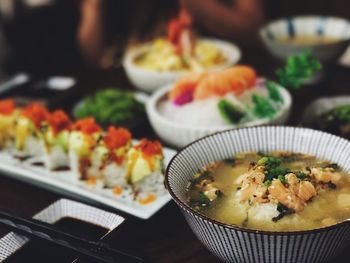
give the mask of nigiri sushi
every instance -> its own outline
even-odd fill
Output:
[[[89,178],[88,171],[91,166],[92,158],[92,154],[99,141],[102,137],[102,130],[100,126],[96,123],[94,118],[86,118],[76,121],[73,125],[69,137],[69,151],[68,149],[70,167],[75,180],[88,180]]]
[[[47,126],[43,129],[44,151],[44,164],[47,169],[52,170],[62,167],[69,167],[68,150],[69,137],[70,133],[71,122],[68,116],[61,110],[57,110],[48,116],[47,122]]]
[[[34,157],[43,156],[43,139],[42,127],[46,125],[49,114],[48,110],[39,104],[35,103],[29,105],[22,109],[18,117],[16,126],[15,131],[15,141],[16,155],[23,157]]]
[[[161,144],[157,141],[151,141],[146,139],[142,139],[139,143],[131,148],[128,153],[128,173],[127,178],[128,182],[132,185],[138,199],[141,204],[145,204],[154,201],[156,195],[159,193],[164,191],[163,182],[163,160],[164,158]]]
[[[13,100],[1,100],[0,103],[0,149],[9,148],[12,144],[14,140],[16,119],[18,114],[18,110],[16,110],[15,103]]]

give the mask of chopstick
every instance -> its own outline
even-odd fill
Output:
[[[37,220],[24,218],[2,211],[0,211],[0,226],[3,226],[10,230],[27,237],[46,241],[73,251],[80,256],[100,262],[110,263],[121,262],[129,263],[144,262],[142,258],[111,248],[107,244],[99,242],[89,241],[72,235],[57,229]]]

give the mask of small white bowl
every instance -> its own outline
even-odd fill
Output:
[[[161,72],[145,69],[139,66],[134,63],[134,59],[141,54],[149,50],[151,43],[146,43],[146,44],[130,49],[126,54],[123,61],[123,65],[125,69],[127,75],[132,84],[141,90],[148,92],[153,92],[163,85],[170,83],[185,75],[191,73],[188,71],[173,71]],[[235,45],[229,42],[224,41],[216,39],[210,39],[204,38],[199,40],[208,42],[219,48],[227,59],[227,61],[216,66],[208,70],[209,71],[221,70],[229,67],[235,64],[240,60],[241,56],[241,52],[239,48]]]
[[[168,93],[172,87],[173,84],[168,84],[157,91],[153,94],[147,103],[146,110],[148,117],[153,128],[159,137],[165,142],[175,148],[181,148],[194,141],[205,136],[221,131],[237,128],[266,125],[279,125],[283,124],[287,121],[290,111],[292,100],[290,93],[285,88],[281,88],[280,91],[284,102],[280,110],[273,119],[265,118],[238,125],[213,126],[205,127],[190,126],[184,124],[176,123],[162,115],[159,111],[159,104],[161,101],[166,99]]]
[[[346,49],[350,42],[350,22],[346,19],[334,17],[318,16],[295,16],[297,17],[285,18],[270,22],[260,30],[260,36],[263,42],[271,54],[280,59],[284,60],[289,56],[298,54],[306,49],[310,49],[315,57],[322,62],[328,62],[337,59]],[[331,43],[303,44],[282,43],[277,39],[285,37],[299,36],[297,35],[310,36],[324,36],[337,38],[339,40]]]

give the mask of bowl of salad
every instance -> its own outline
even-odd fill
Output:
[[[241,57],[241,51],[237,46],[231,43],[217,39],[201,38],[196,38],[192,32],[190,17],[180,11],[179,17],[169,21],[168,28],[167,37],[159,38],[152,41],[129,49],[124,56],[123,63],[126,73],[133,85],[142,90],[148,92],[152,92],[164,85],[174,81],[183,76],[190,73],[220,70],[231,66],[237,63]]]
[[[77,119],[82,119],[88,117],[94,117],[97,123],[104,127],[108,127],[110,125],[116,125],[126,127],[130,129],[134,128],[146,120],[145,106],[144,104],[148,97],[145,93],[119,90],[115,88],[106,88],[106,89],[99,91],[92,95],[88,96],[78,103],[76,105],[73,110],[73,116]]]

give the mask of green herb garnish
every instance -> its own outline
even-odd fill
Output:
[[[340,121],[348,123],[349,121],[350,123],[350,105],[342,105],[335,108],[334,109],[334,114]]]
[[[235,106],[233,104],[226,100],[220,100],[218,103],[218,108],[220,113],[224,120],[231,124],[235,124],[239,122],[244,116],[245,114]]]
[[[94,95],[86,98],[81,105],[77,109],[74,113],[75,117],[79,119],[91,116],[95,118],[97,122],[101,125],[106,126],[110,124],[124,124],[145,115],[145,109],[144,105],[135,99],[134,93],[126,91],[122,91],[115,89],[111,88],[98,92]]]
[[[209,171],[205,171],[203,172],[198,176],[194,178],[190,179],[190,184],[188,188],[191,189],[192,189],[199,183],[204,180],[214,180],[212,175]]]
[[[299,180],[304,180],[308,177],[307,176],[304,172],[298,171],[294,171],[296,172],[293,172]]]
[[[273,118],[277,111],[272,105],[268,98],[255,94],[252,95],[253,107],[253,112],[257,117],[262,118]]]
[[[330,132],[334,134],[339,135],[348,139],[350,138],[350,105],[340,105],[320,115],[320,117],[317,121],[316,123],[319,129]]]
[[[278,175],[278,178],[277,179],[281,181],[281,183],[285,185],[286,183],[287,185],[287,181],[284,175]]]
[[[272,221],[275,222],[276,222],[284,217],[284,216],[295,213],[295,211],[294,210],[287,207],[280,203],[278,203],[277,208],[278,213],[279,211],[279,215],[275,217],[272,218]]]
[[[264,172],[265,176],[264,185],[268,187],[271,185],[273,179],[279,179],[283,184],[287,183],[286,178],[285,180],[285,175],[291,172],[291,169],[283,167],[280,166],[282,162],[282,159],[277,157],[269,156],[265,156],[258,160],[257,164],[265,166],[265,170]]]
[[[265,186],[267,187],[271,186],[272,182],[272,180],[265,180],[264,183]]]
[[[279,84],[276,84],[278,83],[272,81],[266,80],[266,86],[269,94],[269,98],[274,101],[278,103],[283,103],[283,99],[280,93],[279,88]]]
[[[307,50],[298,55],[288,57],[286,64],[283,68],[277,69],[276,74],[278,78],[279,83],[283,86],[287,88],[294,89],[298,89],[301,85],[303,81],[310,78],[318,71],[322,68],[322,66],[319,61],[314,58],[310,50]]]
[[[283,167],[276,167],[274,168],[265,170],[265,180],[271,180],[276,179],[280,176],[284,176],[283,177],[287,174],[292,172],[291,169]]]
[[[257,164],[259,165],[263,165],[268,169],[274,168],[280,165],[282,161],[280,158],[271,156],[265,156],[258,160]]]
[[[191,197],[189,201],[190,205],[193,206],[197,206],[206,207],[210,205],[210,200],[203,192],[199,192],[195,197]]]

